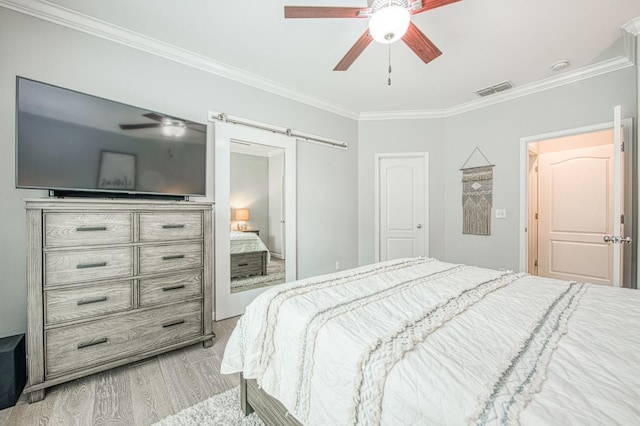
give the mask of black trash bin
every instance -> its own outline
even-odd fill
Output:
[[[25,336],[23,334],[0,338],[0,410],[10,407],[15,405],[23,389],[26,382]]]

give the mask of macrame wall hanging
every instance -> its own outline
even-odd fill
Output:
[[[463,189],[462,195],[463,215],[463,234],[482,235],[491,235],[491,216],[493,181],[493,166],[479,148],[475,147],[471,154],[467,159],[461,168]],[[477,166],[467,167],[467,165],[475,153],[479,153],[487,164]]]

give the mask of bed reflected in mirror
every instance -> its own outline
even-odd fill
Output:
[[[279,284],[285,282],[284,231],[284,149],[251,143],[232,141],[230,159],[230,200],[231,214],[230,233],[231,293]]]

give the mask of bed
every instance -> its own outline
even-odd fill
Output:
[[[267,275],[267,266],[270,259],[270,253],[268,249],[257,234],[249,232],[231,231],[230,236],[231,277],[231,279],[259,275]]]
[[[249,306],[230,337],[221,366],[222,373],[242,373],[243,381],[241,388],[245,413],[254,409],[270,424],[340,425],[471,424],[638,424],[640,417],[640,336],[640,292],[536,277],[525,274],[445,263],[432,259],[417,258],[390,261],[276,286],[256,298]]]

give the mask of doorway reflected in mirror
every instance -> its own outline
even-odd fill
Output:
[[[231,210],[230,237],[231,293],[279,284],[285,282],[284,217],[284,149],[270,146],[242,142],[232,141],[230,161],[230,204]]]

